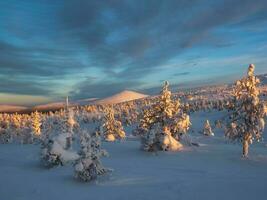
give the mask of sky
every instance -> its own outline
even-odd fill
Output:
[[[126,89],[148,93],[161,85],[164,80],[168,80],[170,84],[178,88],[192,87],[233,82],[245,74],[247,66],[251,63],[256,64],[256,74],[267,73],[267,0],[261,0],[144,0],[22,0],[0,0],[0,104],[10,104],[29,105],[61,100],[68,96],[72,99],[99,98],[106,97]]]

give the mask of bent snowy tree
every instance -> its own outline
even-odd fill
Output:
[[[264,118],[266,114],[266,108],[263,103],[259,98],[259,91],[258,86],[260,81],[254,74],[255,66],[251,63],[248,68],[247,76],[242,79],[237,81],[234,87],[233,92],[233,96],[230,103],[231,105],[228,127],[226,130],[225,135],[232,140],[237,140],[242,142],[243,148],[243,156],[248,157],[249,145],[256,139],[258,142],[261,138],[264,127]]]
[[[146,151],[166,150],[171,151],[176,151],[181,149],[183,145],[179,142],[180,136],[188,131],[190,124],[189,116],[183,112],[183,111],[180,107],[180,102],[171,100],[171,92],[168,88],[170,84],[166,81],[163,86],[161,94],[155,104],[153,104],[147,108],[144,109],[143,113],[143,117],[140,122],[136,131],[141,137],[142,148]]]

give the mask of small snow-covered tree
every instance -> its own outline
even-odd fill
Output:
[[[204,122],[203,134],[207,136],[214,136],[214,132],[213,134],[209,121],[210,120],[206,120],[205,124]]]
[[[247,158],[249,150],[249,146],[254,139],[258,140],[261,138],[264,126],[264,118],[266,114],[266,108],[259,98],[259,90],[257,86],[259,85],[260,81],[254,74],[255,66],[251,63],[248,68],[247,76],[240,80],[236,82],[233,92],[233,97],[230,103],[231,107],[230,108],[231,111],[229,124],[227,129],[226,127],[226,136],[233,140],[238,140],[242,142],[243,148],[243,156]]]
[[[102,124],[103,134],[106,141],[114,141],[117,139],[124,139],[126,136],[121,122],[115,119],[114,112],[114,111],[113,107],[106,107],[104,111],[105,112],[104,121],[103,126]]]
[[[80,157],[76,162],[74,166],[75,177],[83,181],[90,181],[96,179],[98,175],[102,175],[110,171],[110,169],[105,168],[102,164],[100,160],[101,156],[107,156],[108,154],[105,150],[101,149],[101,138],[100,138],[98,133],[96,132],[92,135],[89,134],[85,132],[84,131],[81,135],[81,146]]]
[[[160,95],[156,102],[149,107],[144,108],[143,117],[140,121],[140,123],[136,132],[141,136],[142,148],[147,151],[164,150],[176,151],[182,148],[182,144],[177,140],[180,140],[180,135],[186,133],[189,127],[190,123],[189,116],[183,112],[183,111],[180,107],[180,102],[178,101],[174,102],[171,98],[171,93],[168,88],[170,84],[166,81],[164,84]]]
[[[223,125],[222,124],[221,120],[215,120],[215,127],[218,128],[222,128]]]

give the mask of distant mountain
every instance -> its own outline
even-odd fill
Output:
[[[149,96],[141,93],[140,93],[132,91],[126,90],[119,93],[109,97],[95,101],[94,103],[97,104],[115,104],[130,101],[138,99],[141,99]]]
[[[28,109],[28,108],[23,106],[9,105],[0,105],[0,112],[13,113],[17,112],[21,112]]]
[[[55,102],[51,103],[45,104],[35,106],[31,108],[30,109],[34,111],[36,110],[39,111],[49,111],[58,110],[64,108],[66,104],[64,103],[66,102]],[[70,103],[70,106],[72,106],[72,103]]]

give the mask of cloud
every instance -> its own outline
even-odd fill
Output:
[[[42,83],[38,81],[34,80],[29,80],[14,78],[10,76],[8,77],[1,77],[1,81],[0,88],[1,93],[21,94],[30,95],[44,95],[48,96],[52,94],[52,90],[48,88],[51,88],[51,85]]]
[[[267,8],[266,1],[261,1],[253,2],[245,0],[231,1],[215,1],[212,3],[209,1],[200,2],[196,1],[170,1],[162,3],[162,1],[142,1],[142,3],[138,4],[133,1],[113,1],[109,4],[104,4],[100,2],[88,1],[67,2],[62,13],[63,24],[67,27],[71,29],[72,36],[79,38],[81,44],[87,46],[89,53],[92,57],[96,66],[110,69],[103,72],[110,72],[115,69],[120,69],[118,73],[113,73],[113,76],[120,79],[133,79],[142,78],[159,66],[167,62],[173,57],[181,54],[187,49],[192,48],[204,41],[206,45],[211,45],[215,47],[225,47],[233,43],[227,41],[210,39],[211,33],[216,27],[224,26],[242,22],[248,18],[264,11]],[[196,10],[191,8],[196,6]],[[107,41],[111,38],[111,42]]]
[[[190,72],[182,72],[178,73],[174,73],[173,76],[185,76],[190,74]]]

